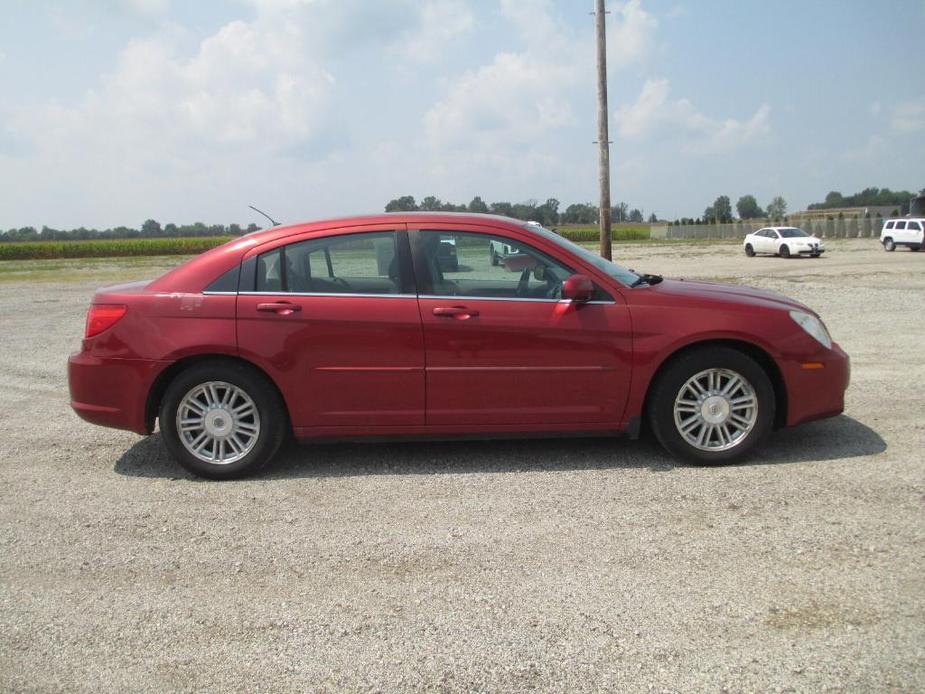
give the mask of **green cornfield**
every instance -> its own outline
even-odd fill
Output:
[[[177,255],[196,255],[235,238],[230,236],[212,236],[208,237],[190,237],[111,239],[60,241],[10,242],[0,243],[0,260],[21,260],[75,258]],[[556,229],[562,236],[576,242],[593,242],[598,240],[599,232],[597,226],[563,226]],[[615,226],[611,229],[613,241],[644,240],[650,239],[650,227],[641,225],[627,226]]]
[[[562,236],[574,242],[593,242],[599,240],[600,232],[598,226],[560,226],[555,230]],[[613,225],[611,229],[611,236],[614,241],[641,240],[648,240],[650,236],[650,227],[646,225]]]
[[[59,241],[17,242],[0,243],[0,260],[15,260],[106,257],[176,255],[192,255],[201,253],[229,241],[233,237],[227,236],[204,237],[150,238]]]

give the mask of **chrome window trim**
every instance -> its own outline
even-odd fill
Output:
[[[390,294],[368,293],[345,293],[335,292],[325,293],[303,292],[284,292],[249,291],[245,292],[238,292],[237,295],[248,296],[286,296],[327,297],[371,298],[417,298],[416,294]]]
[[[528,298],[518,297],[489,297],[462,295],[419,295],[419,299],[430,299],[463,301],[467,300],[490,301],[536,302],[545,303],[563,303],[568,304],[573,303],[571,300],[565,299]],[[584,304],[615,304],[615,301],[589,301]]]
[[[203,291],[203,295],[279,296],[330,297],[367,298],[414,298],[421,299],[462,301],[467,300],[490,301],[534,302],[545,303],[562,303],[567,304],[574,303],[570,300],[562,299],[527,298],[517,297],[492,297],[449,295],[384,294],[362,293],[316,293],[294,292],[261,292],[257,291],[241,292],[209,292]],[[617,301],[589,301],[583,303],[597,305],[615,305]]]

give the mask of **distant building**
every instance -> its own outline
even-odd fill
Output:
[[[850,207],[806,210],[789,214],[790,222],[797,225],[808,221],[823,221],[828,217],[837,218],[841,215],[845,219],[855,218],[864,218],[869,214],[871,218],[881,217],[886,218],[900,215],[901,205],[890,205],[886,206]]]
[[[910,201],[910,216],[920,217],[925,216],[925,193],[924,193],[914,197]]]

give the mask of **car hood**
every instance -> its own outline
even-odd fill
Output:
[[[816,313],[800,302],[775,292],[742,285],[725,284],[683,279],[666,279],[650,288],[662,294],[672,295],[682,299],[730,304],[730,303],[754,307],[776,308],[788,310],[795,309],[814,314]]]

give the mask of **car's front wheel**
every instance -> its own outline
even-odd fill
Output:
[[[896,245],[892,238],[888,237],[883,240],[883,247],[887,252],[891,252],[895,251]]]
[[[788,245],[782,244],[779,249],[779,255],[783,258],[789,258],[791,254],[790,250]]]
[[[183,467],[197,475],[214,479],[228,479],[251,474],[267,463],[276,453],[285,437],[288,425],[285,409],[275,388],[256,370],[234,362],[217,361],[198,364],[182,372],[170,383],[163,397],[159,415],[160,426],[167,449]]]
[[[726,347],[694,349],[669,362],[658,375],[648,399],[649,422],[657,439],[670,452],[679,457],[703,464],[729,463],[742,458],[755,448],[772,428],[775,409],[774,389],[764,369],[750,357],[740,351]]]
[[[745,254],[749,257],[753,257],[755,256],[755,252],[751,244],[746,244],[745,247]]]

